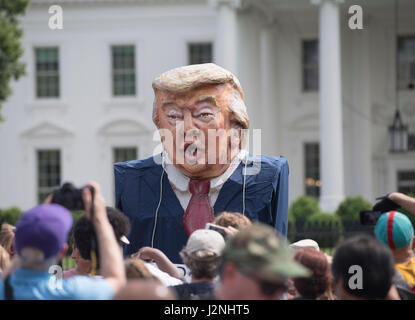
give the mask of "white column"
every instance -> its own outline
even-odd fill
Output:
[[[349,143],[349,149],[353,151],[352,160],[350,166],[345,169],[346,179],[350,174],[351,186],[346,183],[346,194],[359,195],[369,201],[373,201],[375,197],[372,188],[373,179],[372,168],[372,113],[371,108],[372,104],[371,89],[371,80],[370,31],[373,28],[367,27],[369,23],[365,19],[365,29],[358,32],[351,32],[349,43],[353,49],[351,56],[351,68],[350,73],[353,78],[353,84],[351,88],[353,96],[346,95],[347,99],[344,103],[352,103],[355,108],[359,108],[359,113],[353,109],[349,111],[350,127],[348,134],[350,138]]]
[[[218,12],[218,22],[216,28],[216,40],[214,46],[214,61],[217,65],[221,66],[237,75],[237,60],[238,56],[237,52],[238,48],[238,37],[237,14],[236,10],[240,7],[240,0],[210,0],[210,4],[216,8]]]
[[[271,21],[265,24],[264,24],[260,32],[260,59],[261,89],[261,113],[260,117],[261,121],[262,153],[265,154],[277,156],[281,153],[279,149],[278,140],[279,117],[276,93],[277,87],[277,81],[276,77],[277,73],[276,66],[275,41],[275,33],[273,29],[273,22]]]
[[[316,2],[320,3],[319,25],[319,75],[320,123],[320,171],[322,184],[320,198],[320,206],[323,211],[334,212],[337,208],[339,204],[344,198],[344,176],[343,153],[343,133],[342,110],[341,71],[340,36],[339,25],[340,21],[338,0],[321,0]]]

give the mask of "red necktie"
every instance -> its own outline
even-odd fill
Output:
[[[190,180],[189,185],[189,190],[192,195],[184,215],[183,223],[187,236],[190,236],[191,233],[196,230],[205,228],[205,224],[214,220],[214,213],[213,209],[210,204],[209,196],[208,195],[210,187],[210,180]]]

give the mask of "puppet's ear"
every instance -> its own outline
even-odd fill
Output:
[[[235,125],[231,127],[229,136],[230,138],[230,145],[232,149],[239,148],[241,147],[241,135],[242,129],[239,124],[235,124]]]

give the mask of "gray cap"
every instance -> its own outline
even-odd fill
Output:
[[[190,236],[187,242],[186,246],[183,250],[188,254],[193,254],[198,251],[208,251],[218,256],[221,254],[225,246],[225,242],[223,236],[219,233],[213,230],[204,229],[200,229],[193,232]]]

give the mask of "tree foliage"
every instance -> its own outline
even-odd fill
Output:
[[[2,104],[11,94],[10,82],[12,79],[17,80],[23,75],[25,74],[25,64],[18,60],[23,55],[23,49],[20,42],[23,32],[19,27],[18,16],[24,14],[28,5],[29,0],[0,0],[0,109]],[[0,120],[2,119],[0,113]]]
[[[343,220],[354,220],[358,221],[360,216],[360,211],[365,210],[371,210],[372,206],[371,204],[362,198],[363,197],[357,196],[359,197],[348,197],[343,201],[340,204],[336,212],[337,215]]]
[[[309,196],[301,196],[295,200],[291,206],[289,210],[289,214],[294,216],[295,219],[306,219],[310,216],[314,214],[319,213],[321,212],[319,206],[318,200],[316,198]]]

